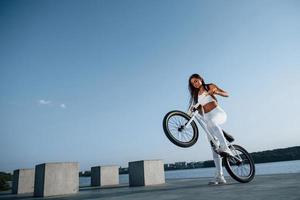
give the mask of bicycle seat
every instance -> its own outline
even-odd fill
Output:
[[[233,136],[229,134],[223,130],[222,129],[224,136],[229,143],[230,141],[230,143],[234,141],[234,140]]]

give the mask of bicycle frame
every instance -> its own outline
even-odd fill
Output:
[[[211,142],[218,148],[215,150],[218,150],[219,144],[219,140],[212,135],[207,128],[207,126],[204,117],[201,115],[200,114],[198,110],[197,109],[194,111],[192,111],[191,117],[189,121],[185,124],[184,128],[186,128],[188,126],[196,119],[206,133],[207,136],[210,142]],[[241,157],[237,153],[235,149],[231,144],[232,143],[228,143],[231,148],[234,149],[235,152],[237,156],[234,156],[234,158],[240,162],[242,162],[242,161]],[[199,117],[196,117],[197,116]]]

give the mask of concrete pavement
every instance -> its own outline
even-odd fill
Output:
[[[295,173],[293,174],[287,174],[265,175],[256,176],[252,182],[244,184],[235,181],[229,177],[226,177],[228,183],[225,185],[218,185],[212,186],[207,184],[210,178],[177,179],[167,180],[165,184],[155,186],[139,187],[130,187],[126,184],[112,187],[105,187],[101,188],[97,187],[88,187],[80,188],[79,193],[72,195],[60,196],[44,198],[36,197],[32,197],[32,194],[20,195],[15,195],[4,192],[0,193],[0,200],[9,199],[24,199],[28,200],[32,199],[36,200],[39,199],[76,200],[89,200],[93,199],[106,200],[157,200],[174,200],[178,199],[183,200],[215,199],[222,200],[265,200],[269,199],[276,200],[300,200],[300,173]]]

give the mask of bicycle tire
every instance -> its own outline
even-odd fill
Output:
[[[229,163],[231,158],[230,156],[226,156],[223,158],[223,162],[226,169],[230,176],[237,181],[243,183],[247,183],[251,181],[255,176],[255,164],[251,155],[242,147],[234,144],[234,148],[242,153],[246,157],[249,162],[250,170],[250,172],[248,176],[244,178],[242,178],[234,173],[234,169],[233,171]]]
[[[163,120],[163,129],[165,134],[170,141],[177,146],[185,148],[190,147],[196,143],[198,139],[198,129],[196,124],[193,120],[191,123],[192,128],[193,132],[192,138],[191,140],[187,142],[183,142],[179,140],[176,139],[170,131],[168,127],[168,123],[170,118],[177,115],[182,117],[188,121],[191,117],[182,111],[174,110],[175,111],[171,111],[166,114]]]

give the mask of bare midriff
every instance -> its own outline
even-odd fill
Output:
[[[204,105],[203,107],[204,113],[210,112],[212,110],[219,105],[214,101],[213,101],[211,102],[210,102]]]

